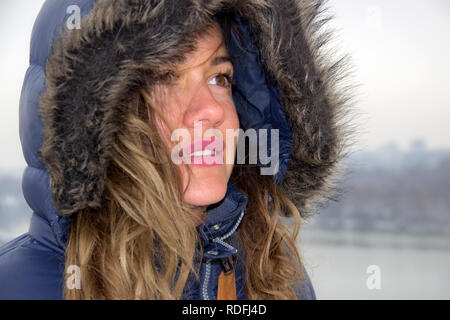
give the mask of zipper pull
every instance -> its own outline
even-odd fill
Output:
[[[222,268],[225,273],[228,273],[234,269],[232,258],[232,256],[230,256],[220,259],[221,264]]]
[[[237,299],[235,274],[233,264],[233,258],[234,257],[231,256],[220,259],[221,265],[223,270],[220,274],[218,279],[217,300],[235,300]]]

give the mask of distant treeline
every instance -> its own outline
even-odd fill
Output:
[[[347,162],[347,174],[340,184],[344,192],[339,202],[331,202],[326,208],[319,210],[319,214],[312,218],[315,225],[325,228],[391,231],[421,233],[439,233],[450,234],[450,152],[446,150],[437,150],[427,151],[422,143],[416,141],[411,149],[405,152],[401,152],[393,145],[388,146],[374,152],[363,152],[354,155]]]
[[[367,152],[356,152],[346,161],[347,173],[339,183],[344,192],[339,202],[332,202],[311,219],[314,225],[329,229],[347,229],[393,231],[398,231],[420,233],[441,233],[450,234],[450,150],[428,150],[422,141],[418,140],[412,143],[410,150],[402,151],[393,144],[388,145],[375,151]],[[21,187],[21,169],[13,174],[0,173],[0,242],[10,240],[15,234],[15,230],[24,229],[28,226],[31,210],[26,203],[23,197]]]

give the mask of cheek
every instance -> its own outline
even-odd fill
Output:
[[[235,129],[239,129],[240,128],[240,124],[238,115],[235,109],[234,113],[233,117],[234,116],[233,128]]]
[[[160,116],[159,112],[155,110],[151,110],[152,116],[153,121],[152,121],[155,128],[160,137],[161,137],[167,146],[169,142],[171,135],[169,126],[167,125],[165,120]],[[169,121],[169,119],[166,120]]]
[[[180,128],[181,118],[181,112],[179,112],[180,108],[176,104],[174,101],[166,101],[162,102],[160,101],[154,106],[158,109],[152,109],[148,112],[152,112],[153,123],[158,133],[168,147],[172,145],[171,137],[172,135],[172,129]]]
[[[240,127],[239,118],[238,116],[236,107],[232,98],[230,97],[226,107],[226,112],[228,115],[228,124],[227,128],[232,129],[237,129]]]
[[[236,155],[238,141],[238,137],[237,133],[240,126],[239,118],[235,107],[234,103],[232,103],[228,112],[228,117],[225,131],[224,136],[227,143],[232,141],[232,143],[228,145],[227,149],[226,161],[228,169],[230,171],[234,164],[234,159]],[[227,131],[231,131],[229,133],[233,135],[233,137],[227,137]]]
[[[171,85],[156,85],[152,90],[152,94],[154,101],[154,106],[156,110],[152,110],[157,116],[160,123],[158,128],[166,127],[170,128],[170,126],[173,128],[177,126],[180,122],[181,112],[184,108],[183,101],[185,101],[184,96],[179,90],[175,90],[175,86]]]

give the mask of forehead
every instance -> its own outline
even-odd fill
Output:
[[[182,69],[198,66],[204,65],[212,61],[215,57],[220,56],[227,56],[227,49],[219,26],[215,23],[214,25],[207,30],[201,35],[197,38],[196,42],[195,51],[190,52],[186,55],[186,59],[179,67]]]

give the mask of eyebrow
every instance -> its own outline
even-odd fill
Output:
[[[232,64],[232,60],[231,60],[230,56],[218,56],[220,57],[215,57],[210,63],[211,66],[216,66],[223,63],[228,62]]]

